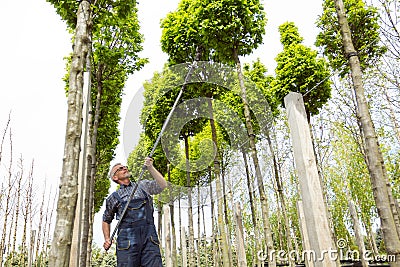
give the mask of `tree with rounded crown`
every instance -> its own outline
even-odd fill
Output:
[[[204,1],[196,1],[195,17],[200,23],[199,31],[202,42],[213,49],[213,57],[216,61],[235,66],[237,72],[242,103],[243,103],[245,122],[249,138],[249,142],[251,154],[255,168],[256,175],[261,203],[264,234],[268,251],[274,250],[272,234],[268,216],[269,212],[268,202],[264,188],[264,184],[256,148],[255,137],[243,73],[239,56],[244,56],[249,54],[262,43],[262,39],[265,32],[266,19],[263,6],[259,0],[218,0],[216,1],[206,0]],[[275,259],[271,259],[268,265],[273,266],[277,265]]]
[[[297,28],[293,22],[287,22],[279,26],[280,38],[284,50],[276,56],[277,66],[275,70],[276,75],[271,84],[272,89],[275,93],[275,95],[282,103],[285,96],[291,91],[303,94],[307,116],[309,121],[311,115],[318,114],[318,110],[323,104],[327,102],[331,94],[330,79],[329,81],[330,74],[327,62],[322,58],[317,58],[317,52],[309,48],[302,44],[303,39],[300,35]]]
[[[86,160],[90,180],[82,195],[85,203],[83,210],[84,223],[82,232],[80,266],[90,265],[90,254],[91,222],[95,212],[99,210],[101,204],[106,196],[109,185],[109,179],[98,179],[107,175],[110,161],[113,157],[119,133],[117,128],[123,88],[128,75],[142,67],[147,60],[139,58],[137,54],[142,50],[142,35],[138,33],[139,27],[136,15],[136,2],[116,1],[81,1],[67,0],[63,1],[47,0],[55,7],[56,11],[66,23],[71,32],[75,31],[74,38],[75,42],[69,68],[69,73],[66,77],[68,100],[68,116],[63,168],[60,186],[56,223],[53,242],[50,254],[50,266],[68,266],[71,248],[71,242],[75,213],[80,212],[77,208],[78,184],[78,165],[83,163],[79,162],[80,141],[82,132],[83,76],[84,71],[91,73],[89,85],[92,98],[91,112],[88,116],[88,123],[91,147]]]

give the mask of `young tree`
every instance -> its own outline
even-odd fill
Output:
[[[93,221],[94,213],[99,210],[108,192],[109,180],[102,178],[107,176],[110,162],[114,155],[114,150],[118,142],[118,130],[119,114],[123,87],[128,75],[142,67],[147,60],[139,58],[137,54],[142,50],[142,35],[138,34],[139,27],[136,14],[136,2],[116,1],[61,1],[48,0],[55,6],[58,14],[67,22],[69,28],[75,30],[75,40],[74,51],[69,68],[71,72],[67,75],[68,95],[71,99],[69,108],[78,119],[70,123],[79,124],[82,114],[82,76],[84,71],[92,73],[89,86],[93,83],[95,90],[91,91],[94,115],[89,118],[91,154],[83,160],[88,162],[86,172],[87,185],[85,190],[80,192],[84,201],[82,234],[81,265],[89,265],[91,246],[87,245],[91,242],[91,221]],[[77,193],[76,176],[78,168],[78,158],[74,153],[75,157],[65,158],[65,163],[73,161],[74,172],[68,172],[68,177],[62,177],[62,185],[60,195],[60,204],[65,195],[65,191],[71,190],[69,200],[72,206],[65,211],[74,210],[80,213],[80,207],[76,208],[74,199]],[[57,226],[55,230],[56,239],[64,245],[58,246],[59,250],[69,251],[70,226],[73,222],[66,224],[66,236],[58,238],[57,234],[64,234]],[[82,125],[74,127],[68,123],[69,132],[75,129],[75,149],[70,150],[79,152],[80,138]],[[66,215],[60,217],[68,217],[67,221],[74,217],[71,212]],[[85,12],[84,16],[80,16],[83,10]],[[81,60],[78,67],[77,59]],[[90,56],[93,46],[93,55]]]
[[[262,41],[262,36],[265,30],[266,19],[262,4],[258,0],[246,2],[226,0],[219,1],[198,1],[195,15],[200,23],[200,33],[202,37],[202,42],[213,48],[215,52],[215,58],[223,63],[234,64],[237,72],[241,98],[243,104],[245,121],[248,134],[251,154],[256,171],[256,175],[261,203],[264,228],[264,235],[269,252],[274,249],[271,230],[268,216],[269,212],[267,197],[265,193],[264,184],[256,148],[255,137],[246,89],[239,56],[249,55]],[[272,266],[276,264],[275,259],[268,263]]]

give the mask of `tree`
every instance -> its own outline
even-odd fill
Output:
[[[75,36],[75,40],[71,64],[69,79],[68,102],[68,110],[64,154],[63,161],[62,174],[60,180],[60,189],[57,207],[57,215],[52,245],[49,262],[50,266],[65,267],[69,265],[70,253],[72,234],[78,191],[78,164],[82,127],[81,121],[82,109],[83,74],[86,62],[87,54],[90,49],[91,32],[92,20],[91,22],[92,15],[89,1],[80,2],[76,17],[77,18]]]
[[[271,84],[272,89],[276,96],[281,102],[290,91],[302,93],[308,118],[310,121],[310,116],[318,114],[318,109],[329,99],[331,90],[329,77],[330,75],[326,61],[322,58],[317,58],[317,52],[305,46],[301,43],[303,39],[299,34],[298,29],[293,22],[288,22],[279,26],[280,38],[284,50],[276,56],[277,66],[275,70],[276,75]]]
[[[351,76],[354,88],[357,104],[357,113],[363,134],[366,148],[366,159],[376,204],[381,221],[381,225],[384,237],[387,254],[396,255],[397,263],[391,263],[392,266],[399,266],[400,244],[400,240],[399,231],[396,226],[399,219],[391,205],[391,200],[392,194],[390,186],[387,181],[387,173],[373,123],[369,111],[362,82],[362,69],[364,61],[360,60],[358,54],[363,50],[357,50],[353,42],[352,35],[346,15],[346,11],[343,2],[339,0],[335,0],[335,6],[343,47],[344,52],[341,56],[347,57],[351,72]],[[374,29],[371,24],[367,29]],[[364,29],[364,27],[360,27],[357,29]],[[348,13],[351,13],[351,9],[349,9]]]
[[[264,227],[264,234],[269,252],[274,249],[272,237],[268,216],[269,211],[267,199],[264,188],[264,184],[256,149],[255,138],[247,94],[239,56],[247,55],[262,42],[262,36],[265,31],[266,18],[263,7],[259,1],[252,1],[242,2],[227,0],[221,0],[219,1],[200,1],[196,4],[200,7],[196,9],[196,17],[200,22],[200,32],[203,42],[214,49],[216,60],[230,64],[234,64],[237,72],[241,99],[243,104],[245,121],[249,139],[250,150],[255,168],[262,209],[262,215]],[[275,267],[275,258],[269,264]]]
[[[81,253],[81,265],[89,265],[86,259],[90,259],[90,247],[86,244],[91,241],[90,223],[93,219],[94,213],[99,210],[108,191],[109,180],[104,178],[108,171],[110,162],[114,155],[115,148],[118,143],[118,130],[119,114],[123,87],[128,75],[142,67],[147,61],[138,57],[138,53],[142,50],[142,35],[138,33],[139,26],[136,14],[136,2],[116,1],[95,1],[91,3],[84,1],[87,9],[86,19],[89,26],[84,39],[85,43],[86,54],[78,56],[82,60],[79,72],[81,76],[84,70],[92,73],[90,80],[95,90],[91,91],[94,115],[90,117],[90,132],[91,154],[84,160],[88,162],[86,171],[87,185],[85,191],[81,191],[85,198],[84,215],[83,239]],[[73,29],[80,25],[79,16],[76,15],[81,5],[75,1],[55,1],[49,0],[55,7],[58,14],[66,21],[69,28]],[[70,66],[70,72],[67,76],[68,96],[74,95],[73,85],[74,58],[73,54]],[[79,95],[77,104],[78,109],[81,105],[81,98]],[[81,118],[82,111],[79,109],[76,117]],[[79,40],[80,36],[76,30],[75,40]],[[88,54],[92,49],[93,43],[93,55]],[[76,187],[74,181],[72,187]],[[79,128],[79,139],[81,133]],[[75,44],[74,49],[78,49]]]

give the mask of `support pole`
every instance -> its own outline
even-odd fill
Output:
[[[322,186],[318,174],[316,162],[311,139],[311,135],[307,119],[302,94],[291,92],[284,99],[285,105],[287,110],[290,132],[291,136],[296,167],[299,179],[300,193],[303,204],[303,210],[306,223],[306,229],[308,234],[311,250],[307,255],[306,261],[313,261],[315,267],[336,267],[335,257],[338,258],[334,251],[335,246],[330,234],[330,230],[322,190]]]

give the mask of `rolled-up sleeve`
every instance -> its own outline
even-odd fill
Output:
[[[118,209],[118,202],[113,195],[110,195],[106,200],[106,206],[105,210],[103,214],[103,221],[109,224],[111,224],[112,220],[113,220]]]

